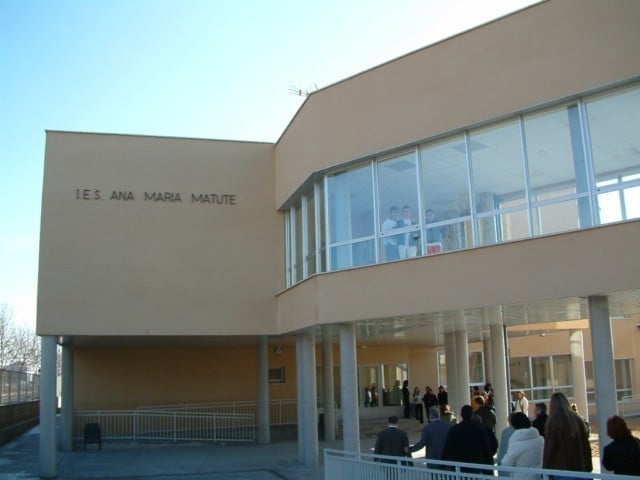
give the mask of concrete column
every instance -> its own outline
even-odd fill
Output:
[[[316,360],[315,337],[313,328],[309,328],[302,333],[303,377],[302,381],[303,389],[302,419],[304,424],[304,436],[302,437],[303,449],[303,463],[308,466],[317,466],[319,462],[318,419],[317,394],[316,381]]]
[[[349,451],[360,452],[360,433],[358,399],[356,346],[355,329],[354,324],[340,325],[340,361],[341,383],[341,401],[343,424],[343,449]]]
[[[445,346],[445,362],[447,381],[448,402],[452,410],[457,416],[461,407],[461,405],[458,399],[458,390],[456,380],[458,373],[456,366],[456,355],[455,332],[448,332],[444,334]]]
[[[484,378],[485,383],[489,382],[493,384],[493,380],[492,353],[492,343],[491,339],[492,335],[485,330],[483,333],[483,356]]]
[[[305,425],[303,415],[303,409],[304,399],[303,394],[304,372],[304,363],[303,346],[302,333],[298,333],[296,336],[296,382],[297,404],[297,425],[298,447],[298,457],[300,462],[304,464],[304,448],[303,441],[305,437]]]
[[[332,335],[331,327],[327,325],[322,327],[322,352],[323,374],[323,396],[324,418],[324,441],[335,441],[336,437],[336,417],[335,394],[333,371],[334,369]]]
[[[588,409],[587,395],[586,378],[584,359],[583,333],[580,329],[570,331],[570,338],[569,336],[574,392],[574,400],[581,415],[588,419],[589,414]]]
[[[461,405],[470,404],[469,375],[469,365],[468,338],[466,329],[455,331],[456,357],[456,365],[458,374],[456,380],[457,382],[458,398],[459,405],[455,415],[459,417]]]
[[[269,366],[268,361],[268,336],[259,336],[257,339],[257,353],[256,364],[257,370],[257,421],[258,425],[257,436],[257,440],[259,444],[270,444],[270,413],[269,402],[270,404],[268,373]]]
[[[491,360],[493,375],[492,383],[494,390],[494,399],[496,418],[496,434],[499,439],[503,430],[508,427],[508,418],[510,411],[510,395],[508,390],[507,371],[507,361],[505,341],[501,314],[498,310],[497,316],[493,318],[490,327],[491,350],[492,356]]]
[[[73,356],[74,352],[71,337],[65,337],[62,346],[61,365],[62,363],[61,386],[61,418],[60,441],[60,448],[62,451],[69,452],[73,450],[73,378],[74,371]]]
[[[57,474],[56,407],[56,384],[57,336],[41,336],[41,365],[40,388],[40,419],[39,456],[40,478],[55,478]]]
[[[594,376],[597,405],[597,424],[601,459],[604,447],[609,441],[606,432],[606,422],[609,417],[617,414],[617,405],[611,322],[609,315],[608,298],[604,296],[590,296],[588,300],[589,306],[589,321],[591,336]]]

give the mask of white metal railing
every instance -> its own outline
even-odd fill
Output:
[[[74,437],[82,439],[84,426],[89,423],[96,423],[100,425],[102,439],[160,440],[181,441],[198,441],[255,442],[255,423],[254,416],[250,414],[206,413],[200,413],[169,411],[159,411],[120,410],[116,411],[84,411],[74,413]]]
[[[501,466],[430,460],[428,467],[424,458],[410,458],[394,457],[364,453],[324,449],[324,480],[436,480],[486,480],[488,476],[500,478],[537,478],[541,480],[549,480],[553,477],[571,477],[576,479],[603,480],[635,480],[639,477],[591,472],[583,472]]]
[[[193,414],[226,414],[237,415],[239,414],[252,415],[254,419],[257,418],[257,401],[245,401],[243,402],[229,402],[190,404],[144,406],[136,408],[136,411],[145,412],[179,412]],[[270,425],[292,425],[297,423],[297,403],[295,399],[279,399],[269,401],[270,417]]]
[[[0,405],[19,403],[34,401],[39,399],[39,383],[40,375],[24,372],[4,369],[0,369]]]

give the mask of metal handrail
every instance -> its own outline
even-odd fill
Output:
[[[512,467],[437,460],[427,460],[423,458],[414,458],[379,455],[367,453],[324,449],[324,468],[326,480],[335,480],[359,478],[365,478],[369,480],[385,480],[389,478],[418,479],[458,480],[463,478],[467,480],[486,480],[488,476],[496,476],[500,478],[518,478],[527,477],[548,480],[552,477],[570,477],[578,479],[609,480],[637,480],[636,476],[618,475],[607,473],[567,471],[537,468]],[[469,473],[468,469],[475,470]]]
[[[192,441],[255,442],[255,420],[252,414],[206,413],[193,413],[173,411],[110,410],[112,411],[82,411],[74,413],[74,438],[82,439],[84,426],[88,423],[99,423],[103,439],[153,440]]]
[[[239,402],[226,402],[160,405],[142,406],[137,407],[136,411],[154,412],[173,411],[196,413],[207,413],[250,414],[257,417],[257,401],[241,401]],[[294,399],[278,399],[269,401],[270,417],[270,425],[292,425],[297,423],[297,401]]]

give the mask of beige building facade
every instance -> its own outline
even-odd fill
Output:
[[[339,424],[345,448],[359,450],[359,419],[403,412],[397,386],[407,379],[411,387],[446,385],[454,410],[468,402],[469,385],[494,384],[500,429],[505,426],[513,390],[524,390],[532,404],[562,390],[599,424],[640,393],[640,255],[640,113],[639,3],[631,0],[609,2],[547,1],[429,46],[310,94],[276,144],[251,142],[47,131],[42,217],[37,332],[43,339],[43,438],[56,438],[46,400],[55,370],[55,344],[63,345],[63,448],[72,448],[73,415],[83,411],[131,410],[144,406],[256,401],[258,441],[269,442],[269,402],[295,398],[301,462],[318,462],[318,419],[321,412],[326,439],[334,438]],[[44,445],[41,462],[44,474],[55,470],[55,441]]]

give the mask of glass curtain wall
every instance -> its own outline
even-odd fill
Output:
[[[336,270],[447,252],[640,218],[640,105],[640,88],[637,84],[515,116],[510,119],[457,133],[382,157],[367,161],[348,169],[325,173],[313,186],[294,198],[285,213],[287,285],[292,285],[317,272]]]
[[[554,392],[563,392],[568,398],[573,398],[573,384],[570,355],[554,355],[552,356],[528,357],[513,357],[509,359],[509,367],[511,390],[512,395],[515,399],[516,392],[522,390],[529,401],[540,401],[549,399]]]

